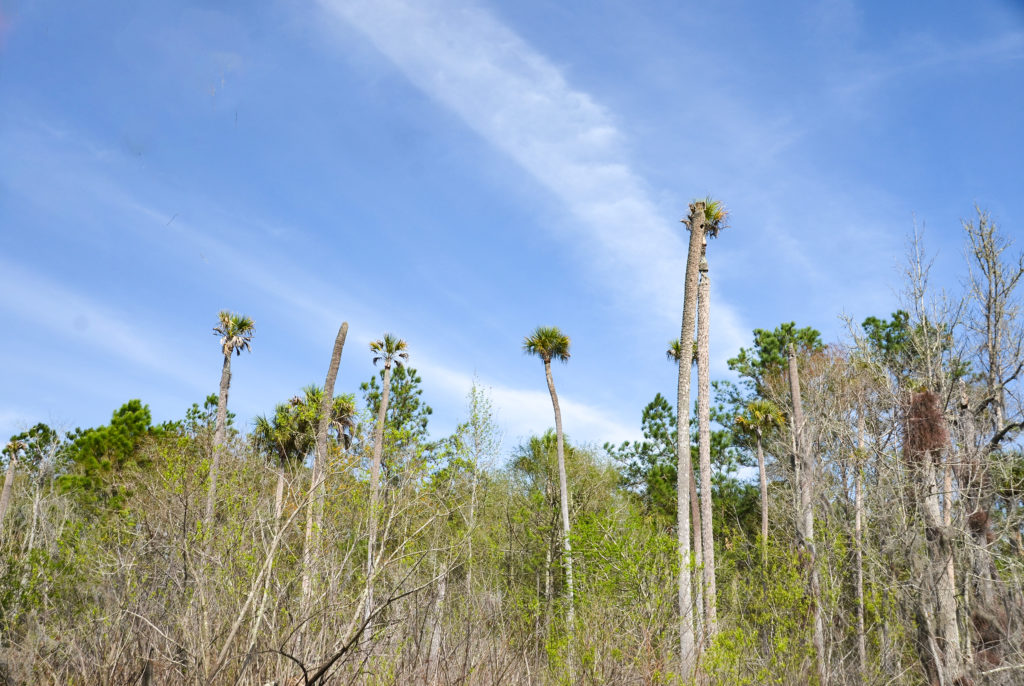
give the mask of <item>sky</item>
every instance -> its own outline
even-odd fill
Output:
[[[852,322],[898,308],[903,256],[916,222],[934,259],[933,283],[958,293],[964,273],[960,219],[987,207],[1006,234],[1024,242],[1024,3],[686,2],[575,0],[318,0],[256,3],[0,1],[0,437],[42,421],[63,429],[104,424],[123,402],[140,397],[159,421],[175,419],[218,388],[222,358],[212,330],[219,310],[246,313],[257,323],[251,352],[233,359],[230,407],[244,424],[324,377],[338,324],[351,323],[336,390],[351,393],[374,373],[368,343],[389,331],[407,340],[438,437],[464,419],[473,380],[489,391],[507,449],[554,424],[541,363],[522,353],[522,338],[538,325],[557,325],[572,339],[571,360],[553,370],[570,439],[596,444],[639,437],[641,408],[659,392],[674,398],[675,369],[664,357],[668,340],[679,337],[688,202],[712,194],[730,209],[730,227],[710,244],[712,377],[729,378],[726,360],[751,341],[751,330],[794,320],[838,341]]]

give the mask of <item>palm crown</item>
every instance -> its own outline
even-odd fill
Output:
[[[251,350],[251,341],[254,331],[254,323],[252,319],[246,316],[232,313],[228,311],[221,311],[218,316],[219,324],[213,329],[214,335],[220,336],[220,341],[224,355],[229,357],[233,351],[240,355],[242,350]]]
[[[753,436],[763,436],[774,429],[782,427],[786,422],[780,409],[770,401],[759,399],[749,402],[744,413],[735,417],[734,423],[739,430]]]
[[[531,334],[524,338],[523,349],[526,354],[535,355],[541,358],[544,362],[548,363],[553,359],[557,359],[562,362],[567,362],[570,356],[570,338],[564,334],[556,327],[549,327],[539,326]]]
[[[715,200],[709,196],[704,199],[705,207],[704,213],[705,223],[705,232],[713,238],[717,237],[720,230],[728,227],[727,219],[729,212],[721,201]]]
[[[409,355],[407,351],[407,342],[397,337],[390,333],[385,333],[382,339],[371,342],[368,346],[373,354],[374,352],[373,365],[383,360],[385,368],[389,368],[393,363],[400,366],[408,359]]]
[[[701,200],[695,200],[690,206],[692,212],[696,203],[701,202],[704,206],[704,226],[705,234],[713,238],[717,237],[720,230],[728,227],[727,219],[729,212],[721,201],[715,200],[708,196]],[[690,219],[683,219],[682,222],[690,228]]]

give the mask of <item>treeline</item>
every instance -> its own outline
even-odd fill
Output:
[[[965,224],[964,297],[951,300],[929,288],[929,262],[915,236],[902,309],[850,326],[846,339],[826,344],[816,330],[790,323],[754,332],[753,345],[728,360],[736,382],[709,380],[710,275],[707,239],[727,227],[720,202],[691,204],[689,264],[681,336],[668,345],[666,373],[679,373],[678,397],[657,396],[641,412],[644,440],[600,447],[576,444],[561,420],[554,376],[570,372],[570,339],[555,327],[539,327],[523,340],[524,351],[541,359],[556,428],[504,447],[485,388],[472,388],[463,421],[448,437],[429,434],[430,415],[407,343],[389,333],[369,346],[379,372],[359,385],[344,376],[346,349],[347,323],[338,332],[322,385],[308,385],[245,427],[228,411],[232,373],[245,373],[256,325],[245,316],[223,312],[215,329],[223,362],[220,392],[189,408],[180,420],[156,425],[141,400],[129,400],[105,425],[61,434],[42,423],[11,438],[3,452],[5,476],[0,502],[0,680],[4,683],[119,684],[576,684],[1016,684],[1024,682],[1024,464],[1021,386],[1024,358],[1019,286],[1024,263],[985,212]]]

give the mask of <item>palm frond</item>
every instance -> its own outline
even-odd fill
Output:
[[[532,333],[524,338],[523,347],[524,354],[536,355],[546,362],[556,359],[564,363],[570,358],[571,339],[556,327],[538,326]]]

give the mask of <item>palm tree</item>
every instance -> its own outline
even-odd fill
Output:
[[[568,613],[568,624],[571,637],[575,619],[573,567],[570,533],[567,478],[565,463],[563,427],[559,403],[551,371],[551,360],[556,359],[564,363],[569,359],[570,338],[564,334],[556,327],[539,326],[523,340],[523,349],[526,354],[535,355],[542,359],[555,417],[556,441],[556,449],[559,473],[560,503],[563,531],[563,545],[565,553],[566,582],[569,602]]]
[[[364,612],[368,620],[373,611],[373,581],[378,520],[379,483],[382,457],[386,414],[389,400],[392,366],[402,366],[409,358],[407,342],[389,333],[385,333],[382,339],[371,342],[369,348],[374,355],[373,364],[383,363],[383,373],[381,399],[375,428],[371,469],[371,506],[368,541],[367,570],[367,595]]]
[[[737,415],[734,420],[734,424],[741,434],[754,440],[755,444],[759,473],[761,512],[761,532],[763,552],[763,561],[767,563],[768,519],[768,490],[763,444],[766,437],[775,430],[780,429],[784,426],[785,421],[782,411],[770,401],[762,399],[756,399],[747,404],[744,414]]]
[[[693,539],[693,548],[695,555],[695,564],[697,568],[703,568],[703,545],[700,507],[696,487],[696,481],[692,461],[689,476],[689,492],[691,523]],[[678,364],[684,353],[681,343],[678,338],[669,342],[669,346],[666,352],[667,359]],[[694,616],[696,628],[698,644],[703,644],[703,613],[699,610]],[[703,584],[696,584],[696,607],[699,609],[703,607]],[[696,365],[697,359],[697,345],[695,340],[691,347],[690,355],[691,363]]]
[[[701,519],[703,551],[704,607],[707,641],[712,640],[717,630],[715,552],[714,548],[710,448],[710,377],[709,354],[710,306],[710,283],[708,263],[706,257],[707,240],[703,238],[699,272],[697,303],[697,337],[698,399],[698,452],[702,485],[701,500]],[[728,213],[722,202],[707,197],[704,202],[704,223],[705,235],[715,238],[726,225]]]
[[[284,487],[289,456],[293,451],[290,445],[294,433],[289,425],[291,418],[288,411],[289,404],[278,404],[272,419],[262,416],[257,416],[254,421],[254,428],[250,435],[254,447],[261,452],[275,457],[278,464],[278,475],[275,499],[275,520],[279,520],[283,512],[283,501]]]
[[[231,378],[231,358],[233,353],[240,355],[243,350],[251,350],[251,341],[254,330],[254,323],[249,317],[222,310],[218,316],[218,325],[213,329],[214,335],[219,336],[224,359],[219,393],[212,460],[210,468],[210,478],[205,521],[207,529],[212,525],[216,496],[216,489],[220,457],[224,446],[226,431],[228,394]]]
[[[8,456],[8,465],[4,481],[2,493],[0,493],[0,525],[1,527],[6,514],[9,507],[18,454],[26,448],[25,443],[15,438],[10,441],[3,451]]]
[[[678,457],[677,482],[677,535],[679,558],[678,604],[680,635],[680,666],[683,679],[688,680],[694,673],[697,656],[691,615],[693,611],[691,591],[692,576],[689,534],[690,526],[690,472],[692,468],[689,437],[691,366],[678,364],[677,410],[677,453]],[[680,341],[691,341],[694,337],[700,257],[703,245],[706,220],[706,202],[697,200],[689,205],[690,213],[685,222],[690,232],[690,236],[684,282],[684,298]]]

